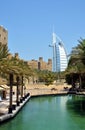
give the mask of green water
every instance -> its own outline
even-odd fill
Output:
[[[18,114],[17,116],[8,122],[2,125],[0,125],[0,130],[85,130],[85,97],[81,96],[47,96],[49,97],[45,97],[31,98],[29,101]]]

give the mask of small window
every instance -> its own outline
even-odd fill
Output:
[[[6,37],[4,37],[4,40],[6,40]]]
[[[7,32],[6,31],[3,27],[3,32]]]

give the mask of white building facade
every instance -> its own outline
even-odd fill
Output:
[[[66,52],[62,43],[58,43],[56,46],[56,71],[59,72],[65,71],[65,70],[67,67],[68,61],[67,60],[67,56]]]
[[[56,72],[61,72],[66,70],[68,63],[66,51],[62,42],[60,39],[60,38],[57,37],[55,33],[53,33],[53,46],[52,44],[53,50],[53,71]]]

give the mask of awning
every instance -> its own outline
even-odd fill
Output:
[[[9,89],[10,88],[6,85],[0,85],[0,89],[5,90],[5,89]]]
[[[5,89],[0,86],[0,91],[4,90]]]

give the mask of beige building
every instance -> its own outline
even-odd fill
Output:
[[[31,68],[41,70],[47,70],[52,71],[52,60],[50,59],[48,59],[48,62],[43,61],[43,58],[41,57],[39,57],[39,60],[34,60],[34,59],[30,61],[28,61],[28,64]]]
[[[52,71],[52,59],[48,59],[48,62],[45,62],[43,59],[43,57],[39,57],[39,60],[34,60],[34,59],[30,61],[27,61],[27,63],[31,68],[41,70],[47,70]],[[8,31],[2,26],[0,26],[0,43],[3,44],[8,44]],[[15,56],[18,60],[19,58],[19,57],[18,53],[15,53],[14,58]],[[10,59],[14,56],[12,54],[9,54],[8,58]]]
[[[8,31],[2,26],[0,26],[0,43],[3,44],[8,44]]]

